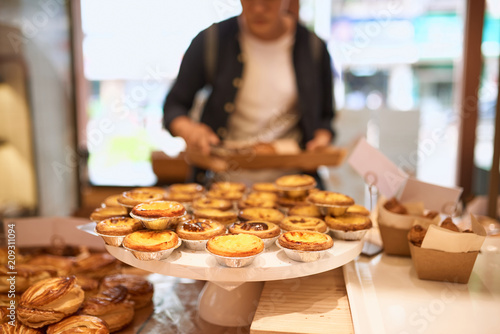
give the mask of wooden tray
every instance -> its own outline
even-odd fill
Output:
[[[230,170],[245,169],[299,169],[306,171],[316,170],[320,166],[337,166],[342,163],[347,153],[344,148],[334,147],[329,147],[322,150],[313,152],[303,151],[297,154],[257,154],[249,150],[243,153],[233,154],[222,156],[211,155],[207,156],[202,155],[199,151],[190,151],[183,153],[186,160],[189,164],[205,169],[221,172]]]

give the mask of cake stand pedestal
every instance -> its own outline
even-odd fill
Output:
[[[212,255],[204,251],[194,251],[187,249],[182,245],[172,252],[170,256],[163,260],[144,261],[136,259],[130,252],[123,248],[106,245],[107,251],[117,259],[132,266],[155,273],[183,278],[208,281],[200,295],[199,302],[199,315],[208,322],[229,327],[249,325],[252,321],[258,302],[264,281],[288,279],[313,275],[340,267],[356,258],[362,251],[363,241],[343,241],[334,239],[334,246],[323,254],[321,258],[314,262],[299,262],[289,259],[281,248],[275,245],[267,249],[257,257],[249,266],[240,268],[230,268],[219,265]],[[79,229],[97,236],[94,231],[95,223],[81,225]]]

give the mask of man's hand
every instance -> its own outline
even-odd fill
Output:
[[[306,150],[309,151],[313,151],[321,149],[326,147],[330,145],[331,143],[332,137],[331,132],[325,129],[319,129],[315,131],[313,139],[306,143]]]
[[[210,146],[219,144],[220,140],[210,127],[205,124],[193,122],[192,120],[184,116],[180,116],[172,121],[171,126],[170,126],[172,135],[182,137],[186,141],[187,149],[191,149],[201,151],[202,155],[210,155]]]

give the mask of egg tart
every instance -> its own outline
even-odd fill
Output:
[[[325,220],[326,224],[332,229],[336,230],[349,231],[354,231],[368,229],[372,227],[372,223],[369,217],[358,214],[351,213],[347,213],[343,215],[338,217],[325,216]]]
[[[181,239],[194,240],[205,240],[209,239],[214,236],[220,235],[225,233],[226,229],[224,225],[216,221],[208,219],[200,219],[198,218],[178,225],[176,231],[176,232]]]
[[[262,221],[249,221],[245,222],[241,222],[233,223],[229,228],[229,232],[235,234],[239,233],[256,235],[262,239],[272,238],[278,236],[281,232],[280,228],[275,224],[270,222]]]
[[[322,220],[318,218],[311,217],[297,216],[288,216],[281,221],[280,226],[283,230],[289,231],[298,230],[302,230],[322,232],[322,233],[327,231],[327,227],[326,223]]]
[[[350,213],[359,214],[364,216],[368,216],[370,215],[370,211],[366,208],[363,206],[356,204],[353,205],[348,207],[346,211],[346,213]]]
[[[231,191],[243,193],[246,189],[246,185],[244,183],[238,182],[216,182],[211,185],[210,190],[214,190]]]
[[[230,210],[233,206],[232,202],[228,200],[222,199],[213,198],[209,198],[203,197],[205,198],[201,198],[194,200],[192,205],[194,209],[198,210],[199,209],[215,209],[219,210],[224,211]]]
[[[96,228],[96,232],[100,234],[112,236],[123,236],[141,229],[144,229],[140,220],[128,217],[115,217],[103,220],[97,223]]]
[[[168,230],[160,231],[141,230],[132,233],[126,236],[123,242],[123,246],[130,249],[138,251],[147,252],[163,251],[164,250],[171,249],[177,246],[179,241],[177,234],[175,232]]]
[[[355,204],[354,200],[350,197],[346,195],[339,193],[328,191],[316,191],[309,195],[307,198],[308,201],[314,204],[320,205],[337,206],[351,206]]]
[[[168,187],[168,191],[170,192],[190,194],[198,193],[202,193],[206,190],[205,189],[202,185],[195,183],[187,183],[183,184],[181,183],[175,183],[177,184],[173,184]]]
[[[317,206],[313,204],[299,204],[301,205],[296,205],[290,208],[288,212],[288,215],[293,216],[302,216],[306,217],[323,218],[323,216]]]
[[[100,288],[102,292],[103,291],[119,286],[124,286],[127,290],[127,299],[133,301],[135,309],[139,309],[148,305],[151,304],[154,292],[154,287],[152,283],[148,281],[145,277],[139,275],[129,274],[117,274],[115,275],[107,276],[102,280]]]
[[[180,192],[170,191],[166,193],[165,198],[165,199],[169,201],[173,201],[185,203],[189,203],[202,196],[202,193],[198,192],[190,192],[192,193],[186,192]]]
[[[277,202],[280,207],[289,208],[294,207],[292,206],[303,205],[308,204],[305,199],[306,199],[306,196],[295,197],[284,197],[282,196],[278,198]]]
[[[58,322],[65,317],[74,313],[79,309],[84,300],[84,291],[77,285],[75,275],[68,277],[61,277],[51,278],[37,282],[25,291],[22,295],[17,310],[17,316],[20,321],[27,326],[35,328],[40,328],[44,326]]]
[[[107,324],[101,319],[95,316],[81,315],[75,315],[64,319],[56,324],[50,325],[47,329],[47,334],[71,334],[76,333],[99,334],[110,334],[109,329]]]
[[[250,193],[249,193],[246,198],[248,199],[263,200],[273,201],[273,202],[277,201],[278,197],[279,197],[277,193],[265,192],[259,192],[255,191]]]
[[[140,187],[132,189],[132,191],[136,191],[154,193],[164,195],[166,191],[164,188],[160,187]]]
[[[156,201],[143,203],[137,205],[132,209],[131,214],[141,218],[151,219],[167,217],[170,218],[183,216],[185,213],[185,209],[183,205],[177,202],[171,201]]]
[[[224,225],[228,225],[238,220],[237,214],[231,211],[223,211],[215,209],[197,209],[193,214],[195,218],[208,219],[219,222],[220,223]]]
[[[263,241],[258,236],[247,234],[232,234],[228,235],[222,235],[211,238],[207,243],[207,250],[213,254],[225,257],[247,257],[256,255],[263,251],[264,247]]]
[[[252,190],[258,192],[264,192],[277,193],[278,191],[275,184],[270,182],[257,182],[252,185]]]
[[[250,221],[255,220],[272,222],[278,224],[285,218],[284,214],[279,211],[275,209],[267,208],[247,208],[239,211],[239,216],[240,220],[245,221]]]
[[[240,200],[243,196],[243,192],[238,191],[234,190],[214,189],[211,189],[206,193],[206,197],[210,198],[221,199],[232,201]]]
[[[308,189],[313,188],[316,184],[315,178],[309,175],[301,174],[296,174],[290,175],[283,176],[275,180],[275,184],[279,190],[293,190]]]
[[[115,217],[121,217],[128,216],[128,212],[126,208],[122,207],[105,207],[101,208],[98,208],[93,211],[90,216],[91,221],[99,221],[110,218]]]
[[[118,198],[119,198],[123,195],[121,194],[116,194],[106,197],[103,201],[102,206],[105,207],[119,207],[122,205],[118,202]]]
[[[280,246],[289,249],[303,251],[317,251],[329,249],[333,246],[333,242],[332,238],[328,235],[323,233],[312,231],[289,231],[284,233],[278,238],[278,242]]]
[[[255,207],[266,208],[277,208],[277,203],[274,201],[265,199],[251,198],[246,198],[246,199],[239,200],[237,205],[240,210],[247,208]]]
[[[125,192],[117,200],[121,205],[130,208],[135,206],[141,203],[163,200],[165,192],[160,193],[158,192],[153,192],[141,190],[133,190]]]

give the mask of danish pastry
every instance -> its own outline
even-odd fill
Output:
[[[122,236],[144,228],[140,220],[128,217],[115,217],[113,218],[106,219],[97,223],[96,228],[96,232],[104,235],[115,236]]]
[[[246,257],[256,255],[263,251],[264,245],[262,239],[254,235],[246,234],[231,234],[229,235],[222,235],[211,238],[207,243],[207,250],[212,253],[220,256],[229,257]]]
[[[283,247],[294,250],[307,251],[316,251],[330,249],[333,245],[333,240],[328,234],[312,231],[289,231],[282,234],[278,239],[278,243]]]
[[[248,221],[255,220],[272,222],[278,224],[285,218],[284,214],[279,211],[275,209],[267,208],[248,208],[241,210],[239,214],[239,218],[243,221]]]
[[[51,278],[37,282],[26,290],[22,295],[17,310],[17,318],[24,324],[29,327],[38,328],[58,322],[65,317],[74,313],[79,309],[83,302],[84,298],[84,291],[77,285],[75,275],[68,277],[61,277]]]
[[[45,254],[35,256],[28,261],[27,264],[36,266],[40,268],[44,268],[56,272],[56,276],[67,276],[72,270],[75,264],[75,260],[73,258],[61,256]]]
[[[219,222],[208,219],[202,219],[199,218],[180,224],[177,227],[176,232],[181,239],[196,240],[205,240],[209,239],[214,236],[220,235],[225,233],[226,229],[224,225]]]
[[[85,315],[96,316],[104,321],[108,326],[110,332],[115,332],[127,326],[133,319],[135,313],[134,308],[134,302],[127,300],[128,291],[126,287],[120,285],[115,287],[105,290],[100,293],[95,297],[86,299],[82,306],[82,307],[78,314]]]
[[[0,325],[0,333],[5,334],[42,334],[45,332],[43,331],[35,328],[31,328],[25,325],[18,321],[17,320],[15,326],[13,326],[7,322]]]
[[[138,251],[149,252],[153,252],[165,250],[170,249],[177,246],[179,240],[177,235],[175,232],[168,230],[160,231],[140,230],[142,231],[137,231],[126,236],[123,242],[124,247]]]
[[[301,230],[322,232],[323,233],[327,231],[327,227],[326,223],[322,220],[318,218],[311,217],[297,216],[288,216],[281,221],[280,226],[283,230],[289,231],[296,230]]]
[[[104,278],[101,283],[101,291],[107,290],[113,288],[117,286],[124,286],[127,290],[127,298],[134,302],[134,308],[137,309],[144,307],[148,305],[152,302],[152,298],[154,293],[154,288],[152,283],[142,276],[130,274],[118,274],[116,275],[111,275]]]
[[[57,275],[56,270],[50,269],[45,268],[34,265],[24,264],[20,264],[15,267],[17,273],[15,283],[16,293],[22,293],[27,289],[33,284],[41,280],[47,279]],[[10,270],[8,270],[7,266],[0,266],[0,293],[8,293],[10,290],[11,281],[8,280],[11,278]]]
[[[178,217],[184,215],[186,210],[183,205],[177,202],[171,201],[155,201],[151,202],[143,203],[137,205],[132,209],[131,213],[137,216],[145,218],[149,218]]]
[[[275,224],[270,222],[262,221],[249,221],[245,222],[241,222],[233,223],[229,228],[229,232],[235,234],[241,233],[244,234],[250,234],[255,235],[263,239],[272,238],[280,234],[281,232],[280,228]]]
[[[84,315],[75,315],[64,319],[56,324],[50,325],[47,329],[47,334],[72,334],[77,333],[100,334],[109,334],[110,332],[107,324],[103,320],[99,318],[94,316]]]

